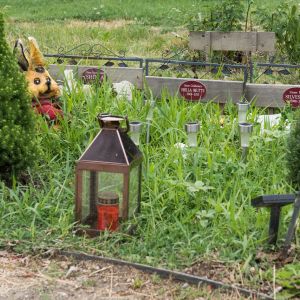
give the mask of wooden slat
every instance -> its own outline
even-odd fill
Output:
[[[257,51],[268,52],[275,52],[276,37],[274,32],[258,32],[257,37]]]
[[[219,103],[225,103],[230,100],[234,102],[240,101],[243,96],[243,81],[235,81],[213,80],[200,80],[184,78],[171,78],[163,77],[145,76],[146,85],[152,92],[154,97],[159,98],[165,90],[171,96],[179,95],[178,91],[180,86],[183,82],[190,81],[196,81],[202,83],[206,88],[206,93],[205,97],[200,102],[206,102],[212,100]]]
[[[135,85],[139,89],[143,89],[143,68],[115,67],[100,67],[105,73],[110,81],[114,83],[126,80],[130,82]],[[99,66],[86,66],[64,65],[56,65],[52,64],[54,65],[49,65],[48,69],[50,74],[54,79],[59,80],[64,80],[64,69],[72,69],[76,77],[80,78],[85,71],[89,69],[95,68],[99,69]]]
[[[246,87],[245,93],[245,97],[249,102],[251,101],[255,101],[255,105],[261,107],[282,107],[286,104],[284,100],[283,99],[283,95],[285,91],[291,88],[300,88],[300,85],[289,85],[267,84],[247,84]]]
[[[217,50],[224,51],[256,51],[271,52],[275,51],[275,32],[190,32],[189,41],[189,47],[193,50],[198,50],[207,51],[208,47],[212,51]],[[207,35],[211,35],[208,40]],[[206,44],[210,41],[210,45]]]

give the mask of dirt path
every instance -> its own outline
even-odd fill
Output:
[[[144,299],[196,299],[200,300],[205,299],[242,299],[242,297],[236,293],[230,294],[222,294],[218,291],[213,291],[210,287],[204,286],[200,288],[189,286],[188,284],[160,278],[156,275],[150,275],[125,266],[117,266],[101,262],[83,261],[76,261],[72,259],[63,257],[52,259],[45,259],[30,257],[25,257],[4,251],[0,251],[0,300],[29,299],[109,299],[113,300]]]

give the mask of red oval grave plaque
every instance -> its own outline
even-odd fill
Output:
[[[283,99],[286,103],[290,103],[292,107],[299,107],[300,105],[300,88],[298,87],[294,87],[296,88],[291,88],[287,90],[283,93]]]
[[[100,84],[103,81],[104,77],[104,71],[102,69],[96,68],[92,68],[85,70],[82,75],[82,77],[84,84],[90,83],[95,81],[98,77]]]
[[[195,81],[186,81],[182,83],[179,88],[180,95],[189,101],[197,101],[203,99],[206,94],[206,88],[201,82]]]

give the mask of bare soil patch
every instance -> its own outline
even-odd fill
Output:
[[[133,20],[127,20],[119,19],[117,20],[112,20],[108,21],[104,20],[96,21],[87,21],[75,20],[71,20],[69,21],[67,26],[70,27],[84,27],[97,28],[114,29],[122,27],[135,23],[135,21]]]
[[[202,286],[198,288],[181,282],[176,282],[170,279],[162,279],[158,276],[144,273],[133,268],[92,261],[77,261],[73,259],[64,257],[59,257],[48,259],[44,258],[18,255],[4,251],[0,251],[0,300],[13,299],[11,300],[22,299],[125,299],[197,299],[244,299],[237,292],[230,292],[225,294],[218,290],[214,290],[208,286]]]

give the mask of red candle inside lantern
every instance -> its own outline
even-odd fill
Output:
[[[103,192],[98,195],[97,211],[97,218],[98,216],[97,229],[100,230],[106,230],[115,231],[118,229],[119,209],[119,198],[117,194],[116,193],[107,192]]]

